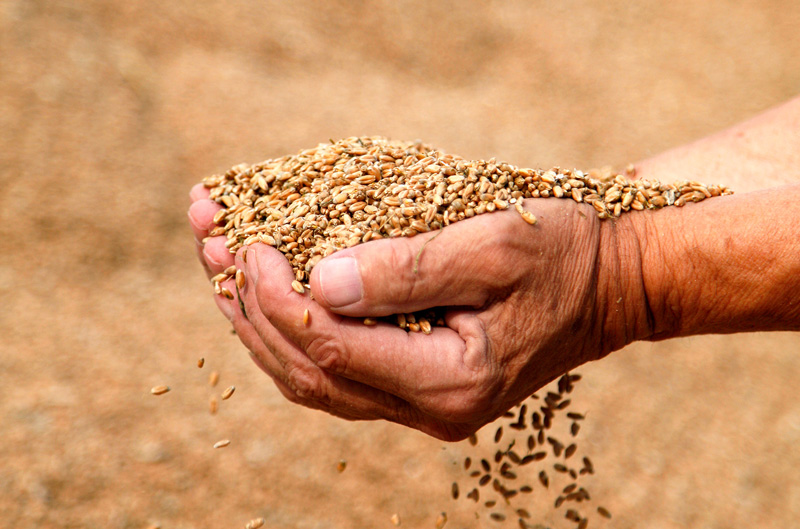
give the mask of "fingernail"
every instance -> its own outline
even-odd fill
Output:
[[[246,289],[251,282],[254,286],[257,282],[259,277],[258,252],[253,248],[245,248],[247,255],[247,261],[245,265],[246,276],[247,280],[245,284]]]
[[[362,283],[356,259],[349,257],[344,257],[320,263],[319,279],[322,296],[329,302],[332,307],[342,307],[359,301],[362,297]]]

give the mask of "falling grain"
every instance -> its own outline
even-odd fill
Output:
[[[219,374],[217,371],[213,371],[209,374],[209,378],[208,382],[210,387],[215,387],[217,384],[219,380]]]
[[[435,523],[435,529],[442,529],[445,525],[447,522],[447,516],[446,512],[441,512],[437,517]]]
[[[265,519],[263,518],[258,518],[251,520],[246,524],[245,528],[248,529],[257,529],[261,527],[265,524]]]
[[[213,445],[213,448],[217,449],[229,446],[231,442],[230,440],[225,439],[217,442]]]
[[[343,459],[342,459],[337,462],[336,468],[337,472],[341,473],[344,472],[347,466],[347,461]]]
[[[159,385],[161,386],[156,386],[151,388],[151,393],[154,395],[162,395],[170,391],[171,387],[164,385]]]
[[[222,400],[227,400],[232,396],[235,391],[235,386],[232,385],[225,389],[222,394],[221,397]]]
[[[197,366],[198,368],[202,368],[204,365],[204,358],[201,357],[197,362]]]

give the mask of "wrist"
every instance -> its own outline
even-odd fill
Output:
[[[597,262],[597,310],[600,317],[601,355],[605,355],[638,340],[649,339],[654,333],[654,317],[648,302],[643,273],[643,256],[638,233],[640,228],[636,225],[644,220],[639,213],[630,213],[616,219],[600,222],[600,243]]]

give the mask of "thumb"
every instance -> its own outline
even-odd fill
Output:
[[[418,235],[373,241],[340,251],[320,261],[311,272],[310,285],[316,300],[323,306],[339,314],[362,317],[377,317],[400,313],[408,313],[439,306],[457,306],[478,307],[483,306],[497,287],[501,260],[498,242],[493,240],[484,222],[469,226],[470,220],[452,224],[442,230]]]

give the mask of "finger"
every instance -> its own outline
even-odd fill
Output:
[[[468,404],[458,409],[456,401],[465,398],[479,398],[487,376],[493,373],[485,341],[475,333],[462,335],[450,328],[435,328],[431,334],[409,333],[393,325],[381,323],[375,326],[365,326],[361,321],[339,316],[321,307],[307,296],[296,293],[290,286],[293,276],[289,264],[281,254],[267,246],[255,245],[248,251],[247,276],[254,284],[248,295],[255,293],[255,303],[249,302],[247,306],[259,311],[279,332],[296,345],[322,370],[355,380],[397,396],[419,408],[423,413],[451,421],[462,416],[463,411],[474,407]],[[303,324],[303,314],[307,310],[309,314],[308,324]]]
[[[334,409],[312,400],[299,397],[289,386],[285,380],[283,368],[270,350],[259,337],[255,329],[236,305],[237,300],[229,300],[222,296],[217,296],[215,300],[220,309],[230,320],[236,331],[237,335],[248,350],[251,358],[257,366],[269,376],[278,389],[287,400],[313,409],[317,409],[348,420],[357,420],[363,418],[358,416]],[[226,284],[226,288],[233,288],[233,285]]]
[[[221,273],[224,270],[234,264],[234,256],[225,246],[226,238],[223,236],[209,238],[203,248],[202,255],[205,261],[214,275]]]
[[[319,262],[312,271],[310,282],[311,288],[320,304],[338,313],[353,316],[384,316],[399,313],[407,313],[437,306],[458,306],[483,307],[497,290],[506,288],[515,277],[514,264],[507,262],[508,256],[521,247],[519,240],[525,233],[510,238],[506,234],[515,230],[532,230],[536,227],[526,224],[516,212],[506,211],[469,219],[449,225],[440,231],[415,236],[378,240],[339,251]],[[509,224],[513,230],[505,229]]]
[[[208,236],[210,231],[216,226],[213,220],[214,216],[222,207],[222,206],[208,199],[199,199],[191,204],[188,211],[189,218],[191,227],[196,240],[201,241]]]
[[[207,199],[209,195],[209,189],[204,186],[206,185],[199,183],[193,186],[190,191],[190,200],[193,202],[203,199]]]
[[[385,419],[429,432],[442,430],[443,424],[421,413],[406,401],[392,394],[321,369],[294,343],[272,324],[260,309],[257,286],[252,284],[252,277],[249,273],[244,288],[239,291],[243,296],[248,318],[263,343],[268,343],[277,361],[281,364],[284,374],[281,378],[303,403],[311,401],[327,410],[332,410],[361,419]],[[241,259],[241,251],[237,257],[237,267],[249,269],[259,246],[267,254],[272,253],[276,260],[274,268],[279,269],[285,264],[285,273],[291,275],[291,270],[285,258],[274,249],[261,245],[252,245],[247,252],[247,265]],[[298,324],[304,327],[301,310]],[[324,310],[315,306],[315,313]],[[267,268],[261,273],[270,273]]]

